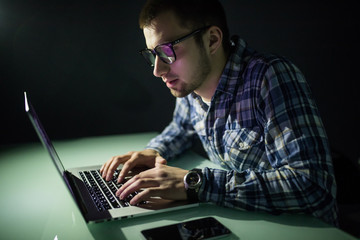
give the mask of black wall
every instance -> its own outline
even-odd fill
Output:
[[[53,139],[64,139],[111,134],[119,134],[149,131],[161,131],[171,119],[175,101],[162,81],[152,76],[152,69],[148,67],[137,51],[146,46],[142,33],[138,26],[138,13],[144,1],[126,1],[114,0],[62,1],[0,0],[0,145],[38,140],[23,110],[23,91],[27,91],[44,125]],[[271,52],[286,56],[299,66],[307,78],[319,107],[333,150],[340,152],[349,158],[355,163],[360,159],[359,140],[360,109],[357,94],[358,78],[356,74],[359,63],[359,22],[355,5],[347,1],[332,3],[325,1],[298,1],[222,0],[227,13],[231,33],[240,35],[253,47],[261,51]]]

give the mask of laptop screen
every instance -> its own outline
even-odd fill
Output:
[[[29,100],[26,92],[24,92],[25,106],[25,110],[27,113],[43,145],[47,150],[49,153],[59,172],[61,176],[63,176],[65,171],[64,167],[61,162],[53,146],[38,117],[34,109]]]

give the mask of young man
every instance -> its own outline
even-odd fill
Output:
[[[316,106],[304,77],[297,67],[284,58],[272,55],[258,53],[248,47],[243,40],[234,36],[230,42],[224,10],[218,0],[186,0],[180,1],[158,0],[148,0],[140,15],[140,26],[143,30],[147,47],[142,53],[146,59],[153,67],[153,74],[162,79],[171,92],[177,99],[173,120],[161,134],[150,141],[145,150],[114,157],[104,164],[101,170],[103,177],[109,180],[119,165],[124,164],[118,179],[119,183],[134,166],[147,166],[151,169],[140,173],[124,184],[117,194],[121,199],[126,198],[129,194],[142,188],[145,189],[131,200],[131,204],[136,204],[151,197],[156,196],[168,199],[212,202],[219,205],[247,210],[261,210],[273,213],[309,213],[333,225],[337,225],[336,188],[327,137]],[[201,169],[187,170],[166,166],[167,161],[190,147],[194,136],[199,137],[210,159],[227,170],[205,168]]]

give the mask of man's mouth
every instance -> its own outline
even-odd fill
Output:
[[[178,79],[175,79],[171,80],[167,80],[166,82],[166,86],[169,88],[174,88],[178,81]]]

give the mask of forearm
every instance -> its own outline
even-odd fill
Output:
[[[247,171],[239,172],[205,168],[203,171],[204,177],[204,183],[199,192],[199,199],[204,202],[212,202],[218,205],[237,208],[244,210],[271,212],[275,214],[284,212],[301,213],[308,213],[323,219],[327,222],[332,224],[336,224],[334,218],[335,218],[332,207],[334,206],[335,200],[331,193],[318,186],[318,184],[310,181],[306,176],[291,169],[285,167],[280,169],[258,172],[249,170]]]
[[[161,134],[151,140],[146,147],[148,149],[152,149],[156,151],[163,157],[168,160],[180,154],[192,146],[193,138],[195,131],[186,129],[180,127],[173,121],[167,126]]]

